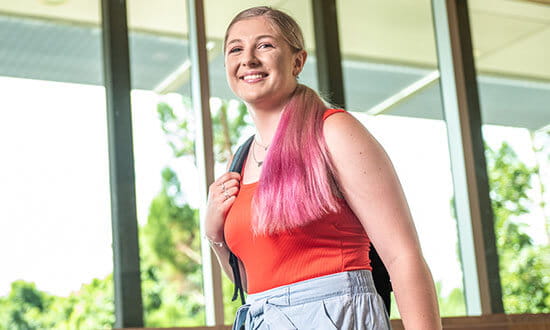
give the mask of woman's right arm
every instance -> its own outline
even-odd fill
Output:
[[[216,246],[215,244],[211,244],[211,248],[215,253],[219,263],[226,274],[231,281],[235,282],[232,269],[229,263],[229,250],[224,241],[223,246]],[[239,266],[241,278],[242,286],[245,292],[247,291],[247,286],[246,273],[241,261],[239,259]]]
[[[232,269],[229,263],[229,250],[224,238],[224,227],[225,219],[229,210],[233,204],[237,195],[241,178],[240,174],[235,172],[227,172],[221,176],[209,186],[207,207],[205,219],[205,233],[216,256],[222,268],[229,278],[234,282]],[[240,264],[241,276],[243,280],[243,288],[246,288],[246,278],[242,264]]]

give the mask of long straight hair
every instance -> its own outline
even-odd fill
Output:
[[[323,134],[323,116],[327,108],[316,92],[304,85],[298,85],[293,95],[283,111],[269,151],[266,156],[258,187],[253,198],[253,217],[252,222],[254,234],[270,234],[277,233],[305,225],[331,212],[338,212],[341,206],[339,200],[340,195],[333,174],[334,170]]]
[[[258,187],[252,200],[252,229],[255,234],[272,234],[306,225],[328,213],[339,211],[341,207],[339,191],[333,175],[334,171],[323,134],[323,115],[328,108],[316,92],[304,85],[298,84],[292,96],[282,112],[280,120],[269,150],[264,161]],[[224,43],[224,52],[230,28],[239,21],[254,17],[264,16],[280,34],[294,53],[304,49],[304,39],[301,29],[294,19],[282,11],[264,6],[247,9],[236,15],[228,26]]]

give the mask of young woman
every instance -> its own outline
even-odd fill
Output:
[[[239,13],[231,22],[226,33],[224,47],[227,80],[234,93],[246,103],[257,130],[255,137],[241,174],[230,172],[221,176],[210,186],[206,222],[206,233],[221,265],[229,277],[233,277],[228,261],[229,249],[239,257],[245,287],[248,293],[247,303],[239,312],[246,317],[245,329],[390,329],[390,323],[381,299],[374,289],[368,252],[372,240],[389,272],[401,316],[406,329],[441,329],[433,280],[423,257],[408,206],[390,160],[380,145],[358,121],[342,110],[329,109],[313,90],[296,82],[307,58],[301,30],[295,21],[285,13],[268,7],[255,7]]]

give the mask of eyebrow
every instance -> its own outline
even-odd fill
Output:
[[[264,39],[262,38],[267,38],[276,39],[275,36],[271,35],[260,35],[254,40]],[[231,41],[227,42],[227,44],[225,45],[229,46],[231,44],[235,43],[242,42],[242,39],[232,39]]]

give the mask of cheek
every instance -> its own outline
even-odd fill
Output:
[[[224,64],[225,73],[226,79],[230,85],[231,84],[232,84],[233,79],[235,79],[236,72],[235,71],[235,66],[231,62],[226,60]]]
[[[292,66],[291,63],[285,62],[279,64],[279,70],[281,73],[285,78],[286,79],[291,79],[294,77],[293,72],[294,71]]]

